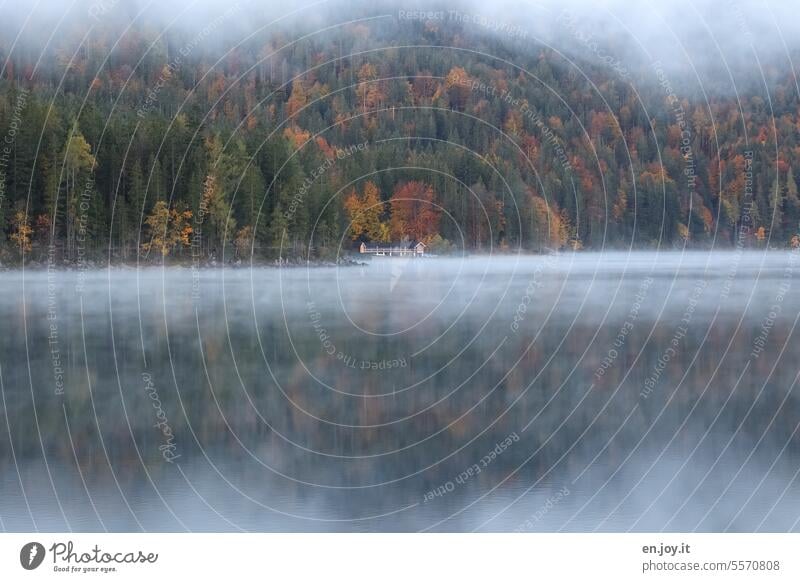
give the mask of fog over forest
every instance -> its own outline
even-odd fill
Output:
[[[2,160],[3,203],[0,207],[0,260],[18,264],[26,253],[31,262],[96,260],[241,261],[303,256],[321,259],[352,251],[358,243],[408,238],[431,244],[439,252],[539,252],[559,249],[752,247],[786,248],[799,243],[798,146],[797,23],[787,2],[732,2],[723,10],[713,1],[626,5],[623,1],[505,2],[488,6],[476,3],[316,2],[288,7],[275,2],[120,2],[104,1],[9,6],[2,24],[0,129],[11,143]]]

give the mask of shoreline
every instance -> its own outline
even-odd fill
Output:
[[[58,262],[51,264],[46,261],[28,261],[24,263],[0,263],[0,272],[15,271],[25,271],[46,272],[51,270],[62,272],[73,272],[96,271],[109,269],[130,270],[150,269],[155,268],[197,270],[264,268],[294,268],[309,267],[313,268],[366,266],[370,263],[350,258],[341,258],[337,261],[293,259],[273,260],[219,262],[211,260],[198,262],[188,261],[164,261],[160,262],[146,261],[135,262],[123,261],[113,261],[105,262],[99,261],[69,262]]]
[[[241,260],[222,262],[207,260],[195,262],[190,260],[148,261],[133,262],[127,261],[100,261],[68,262],[27,261],[23,263],[0,263],[0,273],[16,271],[47,272],[85,272],[111,269],[120,270],[166,269],[171,270],[202,270],[289,269],[312,268],[355,267],[368,266],[373,263],[400,259],[400,257],[370,257],[364,260],[359,254],[340,257],[336,260],[304,259],[298,257],[281,259],[248,261]],[[583,249],[574,251],[510,253],[506,252],[453,254],[437,255],[429,254],[422,258],[410,259],[416,261],[464,259],[518,259],[555,257],[564,261],[569,261],[579,257],[589,257],[601,255],[633,256],[652,254],[663,256],[696,256],[717,254],[723,256],[742,254],[754,256],[777,256],[794,254],[799,249],[755,248],[744,249],[728,248],[652,249],[644,248],[631,250],[630,249]]]

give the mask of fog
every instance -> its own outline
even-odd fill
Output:
[[[219,530],[567,530],[784,531],[796,527],[797,481],[797,364],[800,353],[794,334],[800,308],[796,253],[617,253],[381,260],[361,266],[269,269],[116,269],[83,272],[9,271],[0,278],[0,317],[19,332],[2,337],[2,405],[11,440],[1,439],[0,509],[6,529]],[[489,455],[479,472],[471,468]]]
[[[27,5],[6,1],[3,5],[3,45],[5,54],[39,55],[77,49],[86,34],[121,35],[128,27],[150,31],[154,39],[161,33],[195,36],[211,23],[224,23],[204,40],[196,55],[210,54],[219,56],[254,35],[261,39],[277,33],[300,36],[325,29],[335,30],[337,24],[363,19],[372,27],[399,18],[401,13],[442,11],[444,22],[461,22],[467,30],[529,45],[533,50],[546,45],[578,61],[604,65],[618,62],[634,79],[652,78],[652,66],[655,61],[675,75],[674,82],[696,87],[713,81],[733,90],[763,87],[761,77],[780,78],[792,71],[800,36],[800,28],[793,3],[774,0],[682,0],[678,2],[628,2],[624,0],[545,0],[528,2],[515,0],[487,3],[464,0],[423,2],[419,0],[366,2],[306,1],[292,4],[246,0],[230,3],[203,0],[162,3],[145,1],[81,0],[71,3],[46,0]]]

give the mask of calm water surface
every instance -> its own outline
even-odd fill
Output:
[[[792,253],[611,253],[529,257],[375,260],[365,267],[213,270],[112,269],[85,273],[0,272],[0,408],[0,524],[6,530],[138,531],[142,530],[385,531],[797,530],[800,517],[800,448],[798,444],[800,347],[795,329],[800,308],[800,260]]]

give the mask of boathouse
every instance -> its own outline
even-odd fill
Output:
[[[403,242],[381,243],[369,243],[361,242],[359,249],[361,254],[370,254],[376,256],[380,256],[417,257],[423,257],[425,250],[425,244],[421,242]]]

